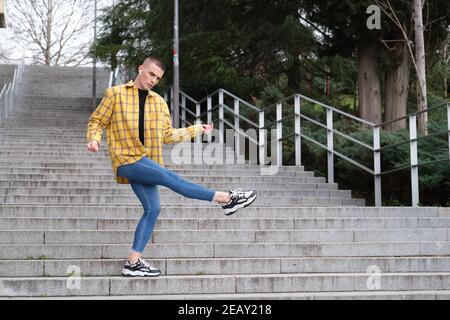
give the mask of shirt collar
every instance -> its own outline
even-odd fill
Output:
[[[134,81],[132,80],[131,80],[124,86],[129,87],[134,87],[138,88],[134,85]],[[149,95],[151,96],[155,96],[158,95],[154,92],[150,90],[148,90]]]

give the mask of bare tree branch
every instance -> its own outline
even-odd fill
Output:
[[[32,53],[33,61],[38,64],[43,63],[50,65],[76,65],[80,63],[84,63],[89,57],[89,49],[92,42],[88,26],[93,22],[93,14],[94,0],[10,0],[6,3],[12,8],[8,12],[10,15],[10,19],[14,32],[17,36],[16,41],[21,43],[25,47]]]

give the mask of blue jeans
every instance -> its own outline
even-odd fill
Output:
[[[133,190],[142,204],[144,212],[137,226],[135,233],[132,251],[142,253],[150,238],[160,211],[160,199],[157,185],[162,185],[188,198],[203,200],[208,201],[212,201],[215,193],[215,191],[187,181],[173,172],[170,171],[147,157],[144,157],[135,163],[123,165],[118,167],[118,175],[128,179]]]

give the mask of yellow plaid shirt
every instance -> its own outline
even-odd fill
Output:
[[[100,146],[103,128],[106,128],[106,136],[109,152],[116,181],[120,184],[128,184],[129,180],[116,174],[119,166],[136,162],[145,156],[150,158],[161,165],[163,165],[162,144],[189,141],[202,131],[201,124],[179,129],[172,129],[171,119],[167,104],[163,98],[153,91],[149,91],[145,104],[144,140],[145,146],[141,142],[139,138],[139,104],[138,89],[131,80],[126,84],[107,88],[100,104],[89,118],[86,137],[88,141],[97,140]]]

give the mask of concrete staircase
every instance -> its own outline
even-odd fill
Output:
[[[184,198],[160,186],[162,210],[154,234],[144,254],[148,261],[161,268],[163,274],[159,278],[133,279],[120,277],[121,268],[132,243],[134,230],[143,210],[129,185],[119,185],[114,181],[104,139],[101,151],[95,154],[86,151],[85,131],[90,112],[89,83],[90,69],[26,67],[22,92],[17,109],[0,131],[0,299],[51,298],[68,299],[381,299],[450,299],[450,210],[445,208],[383,208],[363,207],[365,201],[351,198],[351,191],[342,190],[301,167],[281,167],[275,175],[262,175],[259,167],[254,165],[194,164],[180,164],[173,146],[165,146],[164,156],[167,167],[192,181],[220,190],[242,187],[256,189],[260,198],[250,207],[239,211],[233,216],[227,218],[217,204]],[[201,153],[205,162],[210,163],[218,159],[205,151]],[[231,152],[225,149],[224,157]],[[106,71],[101,79],[107,79]]]

